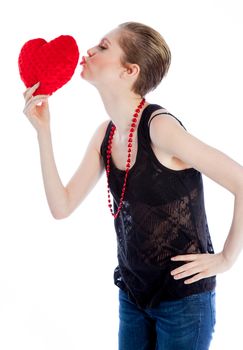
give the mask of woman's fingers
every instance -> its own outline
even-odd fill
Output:
[[[27,101],[23,111],[23,113],[27,115],[29,111],[31,111],[33,107],[35,107],[39,105],[48,100],[49,95],[38,95],[31,98]]]
[[[206,253],[198,254],[192,254],[177,256],[170,259],[173,261],[182,261],[187,262],[179,267],[171,271],[171,274],[175,280],[185,278],[191,276],[191,278],[185,280],[184,283],[187,284],[193,283],[201,279],[213,276],[221,272],[223,272],[230,268],[231,265],[229,264],[222,251],[221,253],[213,254]]]
[[[30,108],[39,104],[44,101],[46,101],[48,99],[49,95],[35,95],[37,96],[32,96],[26,103],[24,110],[24,111]]]
[[[34,92],[39,88],[40,83],[36,83],[36,84],[29,88],[24,92],[25,104],[23,111],[23,112],[37,131],[44,125],[49,123],[50,119],[49,109],[48,102],[49,95],[43,95],[45,94],[33,96]]]
[[[40,82],[37,82],[36,84],[26,90],[23,94],[24,98],[25,98],[26,102],[32,97],[33,93],[37,90],[40,85]]]

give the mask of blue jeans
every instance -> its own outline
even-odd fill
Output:
[[[156,308],[148,308],[142,309],[137,307],[135,303],[130,300],[125,292],[119,289],[119,316],[120,320],[119,329],[119,350],[208,350],[210,345],[215,324],[215,292],[206,292],[189,296],[179,300],[162,302]]]

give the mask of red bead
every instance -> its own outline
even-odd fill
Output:
[[[113,217],[114,217],[115,220],[118,216],[123,204],[123,199],[125,195],[127,179],[129,170],[130,168],[132,147],[133,133],[135,130],[138,114],[143,106],[145,102],[145,101],[144,97],[142,100],[135,110],[134,114],[133,115],[131,127],[129,132],[128,141],[128,153],[125,172],[124,181],[122,189],[118,208],[117,209],[116,213],[113,213],[111,201],[111,198],[109,185],[110,163],[112,148],[112,142],[114,134],[116,129],[115,125],[112,125],[108,140],[108,143],[106,153],[107,164],[106,166],[107,184],[108,202],[108,206]]]

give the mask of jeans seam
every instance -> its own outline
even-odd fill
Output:
[[[195,349],[193,350],[197,350],[198,348],[199,338],[201,331],[202,315],[202,311],[203,303],[201,299],[200,300],[200,310],[199,323],[197,332],[197,336],[195,344]]]

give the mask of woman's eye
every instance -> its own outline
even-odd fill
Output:
[[[103,50],[107,49],[105,46],[101,45],[99,45],[99,47],[102,51]]]

